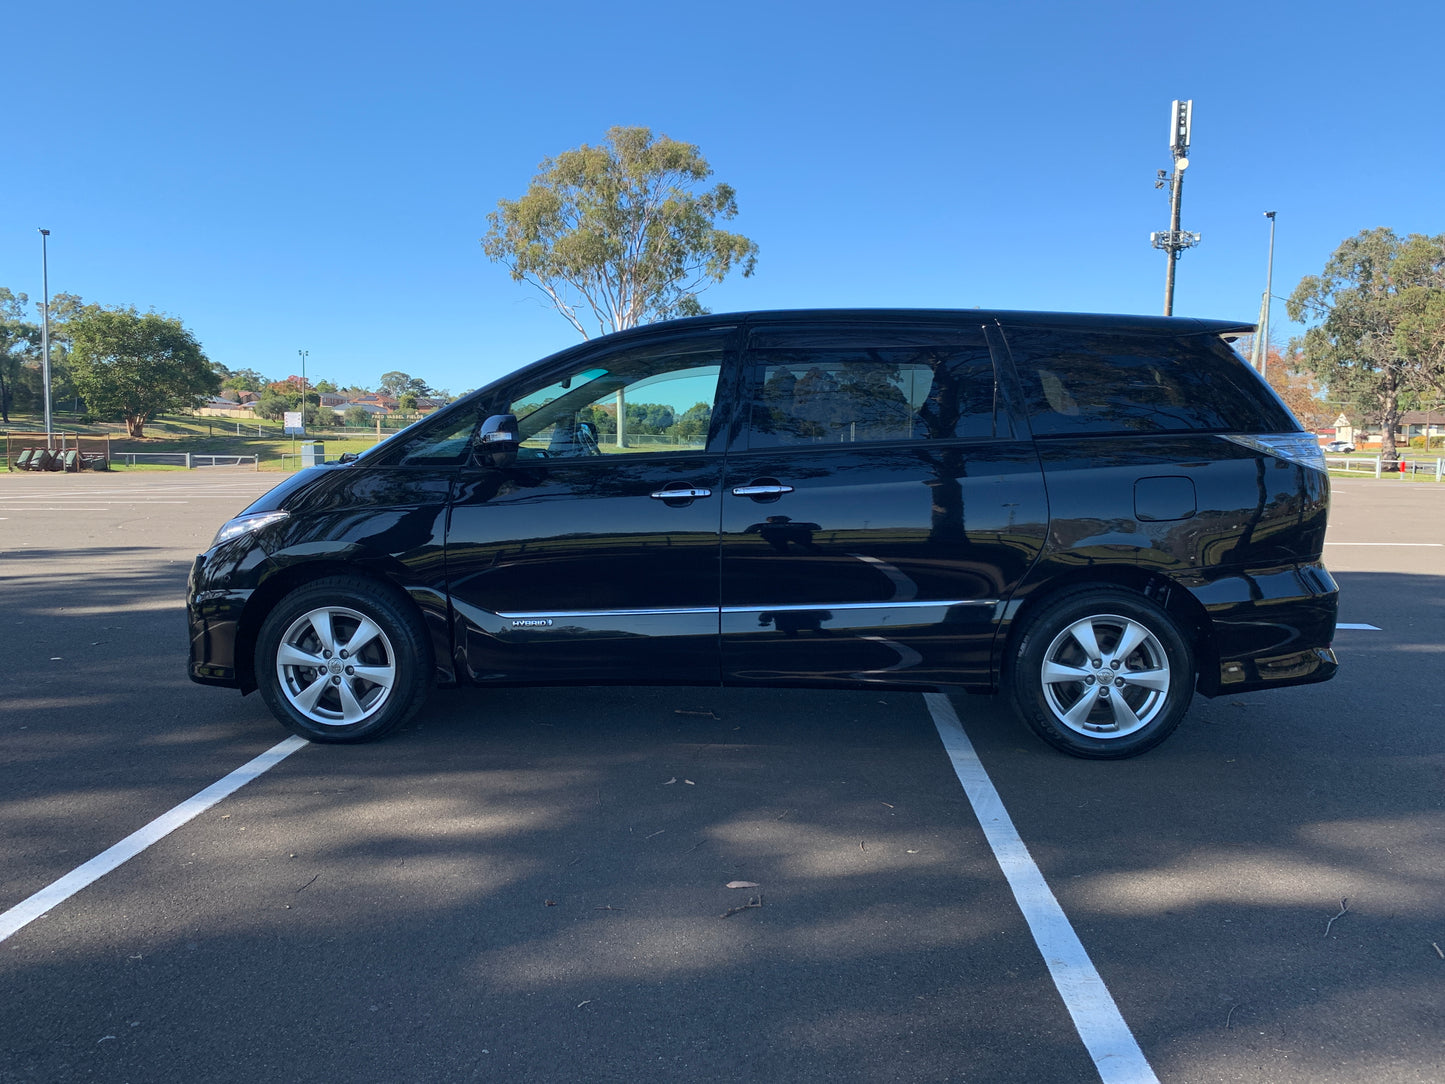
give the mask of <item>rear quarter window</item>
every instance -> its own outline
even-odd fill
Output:
[[[1037,436],[1205,431],[1231,433],[1276,433],[1297,431],[1299,426],[1287,409],[1228,345],[1212,334],[1175,337],[1108,332],[1005,329],[1005,336],[1021,382],[1032,429]]]

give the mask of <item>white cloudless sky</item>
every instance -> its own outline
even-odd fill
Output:
[[[1168,193],[1152,183],[1167,166],[1170,101],[1194,100],[1193,146],[1183,192],[1183,227],[1204,235],[1179,261],[1175,314],[1255,320],[1265,283],[1269,209],[1278,211],[1273,292],[1285,296],[1347,237],[1369,228],[1445,233],[1445,145],[1440,86],[1445,9],[1439,0],[1248,2],[810,2],[501,4],[478,2],[77,3],[11,5],[4,17],[7,151],[0,174],[0,285],[41,298],[41,227],[49,228],[49,291],[155,310],[183,319],[212,360],[279,379],[299,371],[298,349],[308,350],[307,378],[369,385],[396,368],[458,393],[579,340],[541,295],[483,257],[479,242],[498,199],[520,197],[542,158],[602,138],[611,125],[641,125],[694,144],[738,194],[740,214],[729,226],[760,244],[758,268],[702,295],[713,311],[810,306],[986,307],[1161,313],[1166,257],[1149,246],[1149,232],[1168,228]],[[1298,332],[1275,302],[1276,340]]]

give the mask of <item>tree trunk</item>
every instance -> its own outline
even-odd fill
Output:
[[[146,420],[146,415],[128,415],[125,419],[127,427],[128,437],[138,439],[143,438],[143,427]]]
[[[1398,459],[1396,440],[1396,431],[1401,414],[1398,403],[1398,392],[1393,380],[1381,391],[1382,405],[1381,423],[1383,431],[1382,435],[1381,456],[1383,460],[1392,463]]]

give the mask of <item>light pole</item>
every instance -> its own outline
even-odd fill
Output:
[[[1269,324],[1272,287],[1272,269],[1275,234],[1275,226],[1276,210],[1263,212],[1270,222],[1270,232],[1267,267],[1267,278],[1262,307],[1261,326],[1256,336],[1257,348],[1257,369],[1262,376],[1267,376],[1267,369],[1269,345]]]
[[[306,360],[309,355],[309,351],[298,349],[298,354],[301,359],[301,376],[302,380],[301,399],[302,427],[304,431],[305,424],[306,388],[307,384],[306,379]]]
[[[48,449],[53,449],[53,439],[49,337],[48,300],[48,237],[50,233],[49,229],[38,228],[42,240],[43,314],[42,338],[44,401],[44,418]]]

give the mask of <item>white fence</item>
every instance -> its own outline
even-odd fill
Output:
[[[111,452],[112,462],[133,466],[143,463],[155,465],[182,467],[188,469],[212,466],[226,466],[241,467],[249,464],[253,470],[259,470],[259,457],[255,455],[219,455],[182,452],[125,452]]]
[[[1384,461],[1379,457],[1372,458],[1326,455],[1325,459],[1327,467],[1330,471],[1369,474],[1379,479],[1384,473],[1417,474],[1432,475],[1435,481],[1445,480],[1445,459],[1438,458],[1433,461],[1427,460],[1403,460],[1404,470],[1397,464],[1387,472],[1383,465]]]

